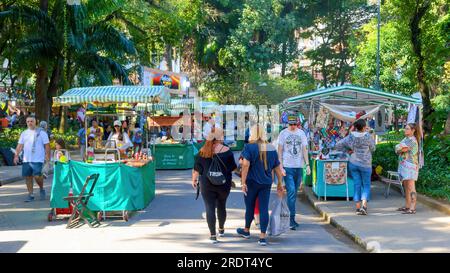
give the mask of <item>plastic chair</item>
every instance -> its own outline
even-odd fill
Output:
[[[69,220],[67,224],[66,228],[73,228],[79,226],[82,221],[88,224],[91,228],[100,226],[101,224],[98,220],[95,214],[87,207],[90,199],[93,195],[93,191],[98,180],[99,174],[94,174],[87,177],[82,189],[79,195],[68,196],[63,199],[70,202],[73,207],[73,211]],[[90,181],[92,181],[89,193],[85,194],[88,185]]]

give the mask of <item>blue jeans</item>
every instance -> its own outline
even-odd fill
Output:
[[[286,172],[286,176],[284,178],[286,188],[287,192],[287,202],[290,212],[290,216],[291,218],[295,218],[296,212],[296,207],[295,209],[296,202],[297,192],[301,182],[303,172],[303,168],[284,168]]]
[[[354,195],[353,200],[357,202],[363,200],[370,201],[371,188],[370,190],[371,184],[371,178],[372,168],[355,165],[349,162],[349,168],[354,184]]]
[[[248,189],[247,193],[244,197],[246,207],[245,218],[245,227],[249,229],[252,221],[253,221],[254,217],[255,204],[257,197],[259,201],[260,221],[260,225],[261,233],[266,233],[269,221],[269,203],[271,188],[272,184],[260,184],[253,182],[247,182],[247,189]]]

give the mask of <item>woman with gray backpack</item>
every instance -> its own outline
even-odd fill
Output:
[[[207,222],[210,232],[210,239],[212,243],[218,243],[216,229],[216,208],[219,222],[218,237],[224,237],[224,226],[226,219],[226,202],[231,189],[232,173],[237,167],[233,154],[229,147],[223,145],[224,137],[223,130],[219,128],[212,128],[211,133],[207,136],[205,144],[200,150],[195,160],[194,168],[192,178],[192,185],[196,190],[200,186],[200,191],[205,205]],[[197,184],[197,179],[200,182]]]

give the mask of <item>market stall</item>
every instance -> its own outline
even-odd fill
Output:
[[[175,128],[179,129],[183,128],[183,118],[167,116],[161,116],[157,117],[147,117],[147,123],[150,129],[158,133],[155,140],[155,147],[154,156],[156,164],[156,169],[189,169],[194,167],[194,148],[191,140],[187,139],[175,140],[172,135]]]
[[[407,108],[411,112],[408,119],[412,122],[421,123],[421,99],[350,85],[344,85],[325,89],[320,89],[298,96],[289,98],[282,103],[281,111],[297,111],[306,117],[303,128],[309,140],[310,162],[312,173],[309,177],[305,175],[303,180],[312,183],[313,191],[318,197],[344,197],[348,198],[353,196],[353,179],[349,176],[348,165],[348,155],[337,151],[334,148],[337,142],[346,136],[352,123],[358,119],[366,119],[371,128],[370,132],[375,139],[386,132],[386,128],[394,120],[393,111],[398,108]]]
[[[91,148],[95,156],[93,160],[86,156],[88,163],[72,161],[65,163],[56,162],[52,188],[51,203],[51,208],[63,208],[69,205],[61,197],[68,196],[71,184],[74,195],[79,193],[86,177],[96,173],[100,174],[98,181],[94,190],[94,195],[89,204],[90,208],[95,211],[102,212],[105,217],[107,212],[121,211],[124,220],[128,220],[128,212],[145,208],[155,196],[155,162],[150,154],[133,155],[128,153],[120,153],[118,145],[108,146],[103,143],[95,143]],[[87,129],[88,118],[94,116],[121,116],[134,114],[134,112],[116,105],[144,103],[150,104],[170,99],[164,87],[121,86],[105,86],[101,87],[73,88],[58,97],[53,98],[54,104],[62,106],[82,105],[87,109],[88,104],[95,104],[95,110],[86,111],[85,129]],[[86,133],[86,145],[88,145],[87,137]]]

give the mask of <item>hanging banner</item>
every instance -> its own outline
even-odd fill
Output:
[[[141,82],[144,86],[164,86],[170,89],[174,89],[184,91],[186,91],[186,82],[188,82],[188,76],[183,74],[166,71],[146,67],[142,67],[142,71]]]

